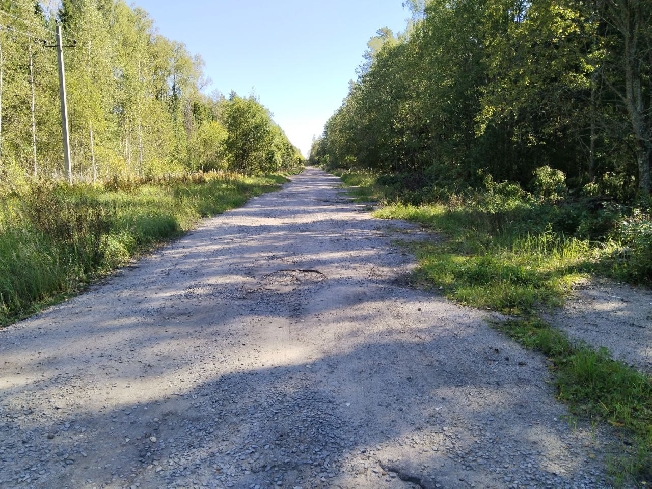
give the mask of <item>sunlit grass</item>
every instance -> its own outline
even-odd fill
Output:
[[[495,310],[510,314],[531,314],[541,305],[555,306],[560,304],[572,283],[578,279],[587,268],[587,258],[592,253],[588,241],[557,236],[547,230],[537,234],[513,235],[504,231],[493,234],[482,220],[472,218],[471,213],[462,219],[459,212],[450,213],[444,205],[410,206],[392,203],[375,212],[376,217],[405,219],[416,222],[445,234],[448,239],[440,242],[419,242],[410,245],[419,260],[418,279],[423,283],[440,289],[449,297],[461,303]]]
[[[251,197],[274,189],[287,180],[280,176],[248,177],[203,174],[198,177],[185,175],[147,183],[111,181],[106,186],[81,184],[73,185],[49,182],[36,182],[21,195],[7,195],[0,200],[0,325],[8,323],[33,312],[42,306],[74,292],[90,280],[126,263],[135,256],[192,228],[200,218],[220,213],[243,204]]]
[[[354,197],[356,201],[363,202],[376,201],[381,200],[384,194],[383,191],[382,186],[376,184],[376,178],[374,175],[366,173],[346,172],[339,172],[338,175],[349,189],[349,193]]]

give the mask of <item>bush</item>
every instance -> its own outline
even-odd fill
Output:
[[[534,179],[532,185],[534,191],[537,197],[542,201],[557,202],[564,199],[568,192],[565,180],[565,175],[562,171],[553,169],[547,165],[539,168],[534,171]]]
[[[602,194],[618,201],[619,202],[627,202],[632,200],[635,195],[635,178],[631,175],[607,172],[603,176],[600,182],[599,186]]]
[[[621,246],[617,254],[617,259],[622,261],[620,268],[629,278],[639,282],[652,283],[652,216],[643,212],[639,209],[634,209],[631,215],[621,220],[616,231],[615,238],[620,242]]]

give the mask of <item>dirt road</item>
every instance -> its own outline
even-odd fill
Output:
[[[0,487],[77,488],[85,487],[396,488],[604,487],[604,434],[577,427],[554,397],[544,358],[521,349],[486,326],[483,314],[406,286],[405,277],[414,263],[392,240],[420,238],[419,231],[406,223],[376,220],[342,193],[337,179],[311,167],[278,192],[257,198],[244,207],[205,221],[199,229],[76,298],[0,332]]]

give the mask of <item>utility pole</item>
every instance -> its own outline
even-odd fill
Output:
[[[29,49],[30,63],[30,75],[31,97],[31,108],[32,136],[33,162],[34,176],[36,177],[38,173],[37,154],[36,122],[35,113],[36,104],[35,103],[35,87],[34,72],[33,51],[32,44],[30,39]]]
[[[0,161],[2,157],[2,104],[3,88],[4,66],[4,57],[1,42],[0,45]]]
[[[66,98],[65,77],[61,25],[57,23],[56,30],[56,45],[58,57],[59,78],[60,86],[60,96],[62,123],[63,141],[64,161],[66,177],[71,184],[72,182],[72,177],[70,151],[68,124],[68,115]]]

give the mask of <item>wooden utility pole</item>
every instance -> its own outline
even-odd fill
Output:
[[[0,45],[0,160],[2,156],[2,104],[3,88],[4,66],[4,57],[1,42]]]
[[[62,123],[63,141],[64,161],[66,177],[71,184],[72,182],[72,176],[70,152],[70,148],[68,127],[68,115],[66,98],[65,77],[61,25],[57,23],[56,32],[56,45],[58,57],[59,78],[60,86],[60,96]]]
[[[37,154],[36,122],[35,111],[36,104],[35,103],[35,91],[34,68],[33,56],[32,39],[30,39],[29,49],[30,63],[30,75],[31,97],[31,106],[32,138],[33,160],[33,166],[34,176],[36,177],[38,173]]]

